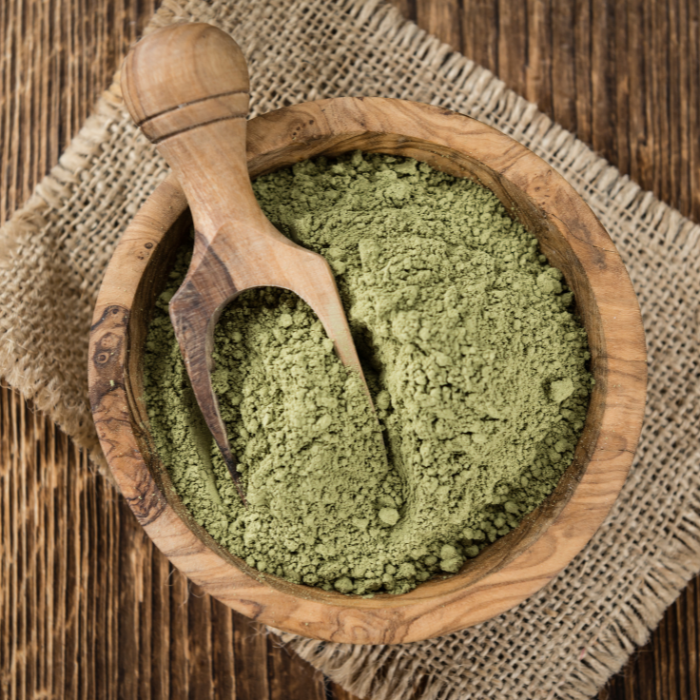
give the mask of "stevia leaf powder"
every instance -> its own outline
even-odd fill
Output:
[[[244,293],[224,311],[216,330],[213,381],[234,453],[238,456],[249,507],[242,506],[227,470],[200,417],[168,316],[167,304],[185,275],[190,252],[183,250],[157,303],[147,340],[145,367],[146,402],[156,447],[185,506],[215,540],[255,568],[296,582],[352,594],[403,593],[435,575],[448,575],[513,528],[551,492],[570,462],[585,419],[591,384],[587,339],[560,271],[548,265],[534,237],[509,216],[494,194],[475,182],[446,175],[412,159],[356,152],[338,159],[317,158],[258,178],[253,187],[265,213],[286,236],[326,257],[334,272],[374,401],[378,423],[367,402],[361,381],[340,363],[318,319],[303,301],[283,289],[261,289]]]

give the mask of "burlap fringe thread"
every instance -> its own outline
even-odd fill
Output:
[[[646,192],[529,103],[506,88],[502,81],[402,18],[397,11],[378,0],[340,0],[335,10],[352,18],[359,28],[383,44],[411,55],[440,80],[431,86],[432,104],[444,104],[496,126],[533,150],[564,174],[601,218],[618,217],[624,232],[637,234],[652,251],[662,257],[669,253],[699,273],[698,258],[692,259],[700,238],[700,228]],[[398,700],[419,695],[426,700],[453,700],[475,696],[473,683],[480,674],[478,664],[462,647],[476,641],[486,624],[472,630],[422,644],[365,647],[328,644],[289,635],[282,636],[297,653],[353,693],[376,700]],[[584,700],[591,697],[624,663],[636,645],[643,644],[686,582],[700,570],[700,523],[697,508],[678,515],[680,524],[661,560],[641,583],[641,587],[619,604],[614,616],[585,649],[583,656],[545,697],[532,688],[521,688],[528,696]],[[24,243],[44,233],[52,223],[52,213],[70,198],[72,187],[99,152],[112,125],[124,117],[118,79],[100,101],[96,111],[25,206],[2,229],[0,241],[0,276],[11,269],[14,257],[22,254]],[[0,369],[6,380],[58,423],[79,445],[100,454],[85,395],[66,395],[66,382],[73,380],[63,367],[34,366],[21,358],[31,355],[31,341],[40,330],[8,325],[5,313],[1,320]],[[167,0],[150,25],[150,29],[182,19],[208,21],[227,28],[227,2],[205,5],[197,0]],[[75,297],[76,332],[87,338],[87,320],[94,301],[94,289]],[[487,697],[501,697],[502,679],[496,677]],[[700,311],[695,311],[695,341],[700,341]],[[87,363],[87,339],[81,350]],[[440,84],[449,85],[449,98]]]

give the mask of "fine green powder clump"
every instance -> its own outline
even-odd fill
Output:
[[[245,293],[226,309],[216,329],[213,380],[234,453],[239,457],[249,506],[243,508],[228,473],[198,413],[168,315],[167,304],[184,276],[189,256],[183,251],[158,302],[147,340],[145,379],[149,415],[156,447],[186,507],[216,541],[260,571],[342,593],[405,592],[434,575],[456,572],[467,559],[512,529],[551,492],[570,462],[584,423],[592,379],[585,366],[589,356],[585,332],[571,309],[573,300],[560,272],[547,264],[534,237],[511,219],[493,193],[471,181],[452,177],[411,159],[357,153],[334,160],[317,158],[257,179],[254,190],[267,216],[286,236],[326,257],[333,268],[376,407],[381,430],[368,406],[360,380],[342,366],[318,320],[306,304],[287,291],[266,289]]]

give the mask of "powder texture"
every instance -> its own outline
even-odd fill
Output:
[[[570,462],[585,419],[591,382],[586,334],[572,311],[573,298],[558,270],[548,265],[534,237],[508,215],[493,193],[470,180],[454,178],[411,159],[355,153],[336,160],[316,159],[258,178],[253,189],[271,222],[294,241],[324,255],[332,265],[374,400],[379,424],[368,406],[360,380],[341,365],[321,325],[307,305],[288,291],[264,289],[245,293],[227,308],[216,329],[213,380],[234,453],[239,456],[249,507],[242,507],[227,471],[199,415],[167,314],[167,305],[186,271],[187,255],[183,251],[157,306],[148,336],[145,371],[148,410],[157,449],[185,506],[219,543],[260,571],[343,593],[405,592],[432,576],[452,573],[514,527],[550,493]]]

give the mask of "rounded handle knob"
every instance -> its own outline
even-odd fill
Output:
[[[162,28],[142,39],[126,58],[122,76],[122,88],[126,105],[133,119],[151,141],[156,143],[182,132],[221,120],[247,116],[249,97],[249,78],[244,56],[235,41],[226,33],[211,25],[200,23],[185,23]]]

